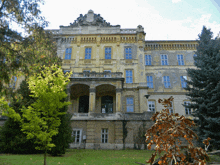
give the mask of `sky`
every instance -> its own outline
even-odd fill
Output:
[[[59,25],[67,26],[79,17],[80,14],[86,15],[90,9],[94,11],[94,13],[99,14],[108,22],[112,25],[121,25],[122,29],[130,28],[135,29],[138,25],[142,25],[146,34],[145,40],[194,40],[198,39],[198,34],[200,34],[204,24],[207,28],[211,28],[214,37],[218,36],[220,29],[220,0],[125,0],[112,0],[108,1],[100,0],[79,0],[75,1],[71,0],[45,0],[44,6],[41,6],[42,14],[50,24],[46,29],[59,29]]]

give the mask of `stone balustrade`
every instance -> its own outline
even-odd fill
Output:
[[[71,78],[122,78],[122,72],[111,72],[113,73],[107,72],[98,73],[96,72],[84,72],[82,73],[73,73],[71,76]]]

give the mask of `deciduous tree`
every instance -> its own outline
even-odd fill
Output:
[[[64,75],[61,68],[56,68],[58,66],[54,65],[50,67],[44,67],[43,71],[40,73],[30,77],[28,81],[29,87],[32,93],[32,97],[36,98],[35,102],[26,108],[24,106],[22,110],[23,112],[22,116],[21,116],[15,112],[12,108],[8,107],[3,108],[6,112],[2,115],[6,115],[12,118],[18,119],[21,123],[22,131],[26,134],[28,139],[36,138],[35,142],[38,146],[35,148],[40,150],[44,150],[44,164],[46,165],[46,155],[48,150],[55,146],[52,142],[52,137],[57,135],[59,126],[61,122],[59,116],[65,114],[65,112],[60,112],[60,109],[65,106],[71,103],[61,101],[68,96],[65,92],[66,86],[68,84],[69,80],[70,73],[66,73],[66,75]],[[1,105],[6,105],[3,101]]]

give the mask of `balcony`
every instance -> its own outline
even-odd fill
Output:
[[[122,74],[124,73],[120,72],[104,72],[100,73],[94,72],[82,72],[80,73],[73,73],[70,78],[103,78],[107,79],[111,78],[109,79],[116,78],[122,78]]]

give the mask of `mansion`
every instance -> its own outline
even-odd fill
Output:
[[[110,149],[135,148],[136,144],[140,144],[137,136],[141,126],[146,129],[150,128],[153,123],[150,119],[155,112],[160,110],[164,107],[158,103],[158,99],[168,98],[173,96],[174,100],[170,109],[170,113],[177,113],[191,118],[192,109],[187,109],[183,105],[190,102],[186,96],[186,90],[187,68],[195,68],[193,55],[194,56],[198,43],[194,40],[171,40],[151,41],[145,40],[145,35],[144,28],[140,25],[133,29],[121,29],[119,25],[112,25],[104,20],[99,14],[96,14],[90,9],[87,14],[79,16],[75,21],[68,26],[62,26],[58,29],[47,30],[52,32],[57,43],[57,54],[62,60],[62,68],[64,72],[72,71],[68,88],[68,96],[71,103],[68,111],[72,114],[71,123],[75,140],[69,147],[74,148],[99,149]]]

